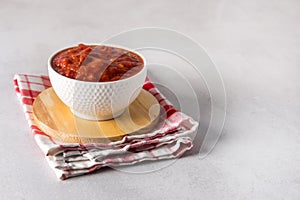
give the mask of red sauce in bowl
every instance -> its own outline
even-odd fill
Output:
[[[101,82],[116,81],[122,79],[128,78],[136,74],[141,71],[144,66],[143,60],[140,56],[133,52],[120,48],[102,45],[89,45],[79,44],[78,46],[67,49],[60,52],[56,54],[53,58],[51,62],[53,69],[60,74],[69,78],[83,81],[96,82]]]

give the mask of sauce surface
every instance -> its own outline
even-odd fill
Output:
[[[143,59],[138,55],[133,52],[124,49],[102,45],[89,45],[79,44],[78,46],[67,49],[60,52],[56,54],[53,58],[51,62],[53,69],[60,74],[69,78],[83,81],[96,82],[102,82],[115,81],[128,78],[136,74],[141,71],[144,66]]]

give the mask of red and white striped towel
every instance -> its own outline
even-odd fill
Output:
[[[15,90],[23,107],[25,115],[36,141],[38,145],[44,153],[50,166],[55,172],[58,178],[63,180],[72,177],[85,174],[106,166],[115,166],[130,165],[147,160],[158,160],[174,158],[178,158],[185,152],[193,147],[192,139],[199,124],[188,116],[176,110],[173,106],[158,90],[147,78],[143,88],[156,97],[162,107],[165,111],[166,115],[160,128],[146,134],[131,135],[125,136],[119,141],[111,142],[107,144],[93,143],[95,144],[84,144],[64,143],[49,136],[38,128],[33,119],[32,105],[36,97],[44,90],[52,86],[47,76],[19,74],[14,77]]]

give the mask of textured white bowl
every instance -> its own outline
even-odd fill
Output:
[[[116,81],[108,82],[89,82],[72,79],[64,76],[54,70],[51,65],[52,58],[59,52],[70,47],[67,47],[53,54],[48,61],[48,71],[50,80],[53,88],[58,97],[62,100],[63,103],[67,105],[76,116],[89,120],[107,120],[121,115],[127,106],[128,107],[136,98],[141,90],[147,74],[146,62],[143,56],[136,52],[131,50],[142,58],[144,62],[144,66],[142,70],[132,77]],[[117,47],[120,48],[127,49],[122,47]]]

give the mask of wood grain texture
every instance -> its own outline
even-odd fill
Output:
[[[124,135],[142,133],[148,131],[155,126],[160,114],[160,106],[156,99],[148,92],[143,89],[137,98],[125,111],[122,115],[112,120],[100,121],[92,121],[83,119],[76,116],[69,109],[57,96],[52,88],[49,88],[41,93],[34,102],[33,107],[34,118],[40,129],[52,137],[61,141],[71,143],[107,143],[111,141],[115,141],[121,139]]]

